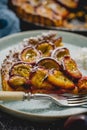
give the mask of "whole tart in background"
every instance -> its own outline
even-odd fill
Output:
[[[30,23],[44,27],[52,27],[56,29],[58,28],[61,29],[78,30],[87,30],[87,13],[86,0],[84,0],[82,3],[81,0],[63,0],[45,0],[47,1],[41,0],[11,0],[11,8],[15,8],[13,9],[16,13],[21,19]]]

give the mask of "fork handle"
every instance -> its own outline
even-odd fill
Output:
[[[4,91],[0,91],[0,100],[5,101],[17,101],[25,99],[27,97],[25,92],[16,92]]]
[[[31,92],[27,93],[19,91],[14,91],[16,92],[10,91],[0,91],[0,102],[1,100],[4,101],[17,101],[21,100],[19,101],[24,100],[36,99],[40,99],[47,98],[47,99],[51,97],[50,96],[46,94],[38,94],[40,93],[34,94],[29,93]]]

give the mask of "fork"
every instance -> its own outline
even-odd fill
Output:
[[[32,94],[29,92],[30,93],[21,92],[15,91],[17,92],[5,91],[0,91],[0,101],[20,101],[25,100],[38,99],[42,99],[46,98],[44,99],[49,99],[56,103],[57,105],[62,106],[74,107],[75,106],[81,106],[87,104],[87,95],[80,95],[66,94],[59,94],[61,95],[53,94],[39,94],[41,93]]]

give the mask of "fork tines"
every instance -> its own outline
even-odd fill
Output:
[[[79,104],[79,105],[83,104],[87,104],[87,95],[75,95],[77,96],[72,97],[74,96],[70,97],[67,98],[69,104]]]

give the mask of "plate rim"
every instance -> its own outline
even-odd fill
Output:
[[[32,30],[19,32],[8,35],[4,37],[0,38],[0,42],[1,42],[6,39],[13,38],[11,37],[19,36],[24,34],[31,33],[29,32],[34,33],[44,31],[48,32],[46,31],[52,31],[61,33],[65,33],[65,36],[67,34],[68,35],[72,35],[77,37],[78,36],[82,37],[87,39],[87,36],[85,36],[81,34],[76,33],[63,30],[59,30],[51,29],[39,29],[41,30],[37,29],[36,30]]]

